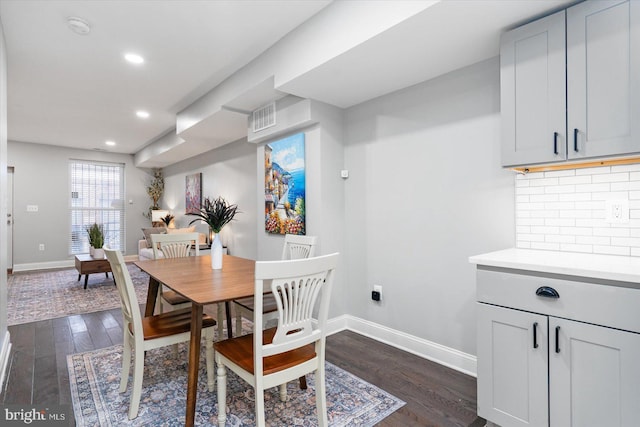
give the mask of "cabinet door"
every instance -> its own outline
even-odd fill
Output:
[[[567,9],[567,82],[568,158],[574,159],[640,152],[640,49],[640,1],[588,1]]]
[[[640,394],[638,390],[640,382],[640,334],[550,317],[549,323],[550,339],[550,369],[549,382],[551,426],[574,427],[627,427],[638,426],[640,422]],[[558,336],[556,345],[556,326]]]
[[[518,426],[548,426],[548,321],[546,316],[478,303],[477,365],[478,415],[503,427]]]
[[[501,103],[502,125],[502,165],[507,166],[552,162],[566,159],[566,100],[565,23],[565,12],[562,11],[506,33],[501,37]]]

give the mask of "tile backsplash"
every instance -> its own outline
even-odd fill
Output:
[[[515,180],[516,224],[516,246],[520,248],[589,253],[634,256],[640,257],[640,164],[632,164],[557,171],[541,172],[517,175]],[[606,201],[625,199],[629,201],[629,223],[608,223],[605,219]]]

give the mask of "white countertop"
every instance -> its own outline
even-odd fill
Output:
[[[469,262],[479,265],[542,272],[625,282],[640,283],[640,257],[633,257],[549,251],[512,248],[469,257]]]

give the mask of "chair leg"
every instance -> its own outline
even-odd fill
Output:
[[[227,379],[226,376],[226,367],[222,364],[218,358],[216,358],[217,370],[217,387],[218,409],[218,427],[224,427],[226,422],[226,383]]]
[[[131,361],[131,346],[129,338],[125,331],[125,336],[123,341],[123,350],[122,361],[121,378],[119,392],[123,393],[126,391],[130,369]]]
[[[213,335],[213,329],[208,328],[205,333],[205,357],[206,361],[207,381],[208,388],[209,392],[213,392],[215,383],[214,360]]]
[[[317,409],[318,423],[318,427],[327,427],[328,425],[327,409],[326,396],[325,377],[325,373],[324,366],[318,368],[315,372],[315,388]]]
[[[254,389],[255,395],[255,407],[256,427],[264,427],[266,424],[264,405],[264,389],[261,387],[257,387]]]
[[[284,383],[279,385],[279,394],[281,402],[286,402],[287,400],[287,383]]]
[[[241,336],[242,334],[242,311],[237,305],[233,305],[236,312],[236,336]]]
[[[137,349],[134,352],[134,368],[132,389],[130,398],[129,419],[133,419],[137,417],[141,396],[144,368],[144,352]]]
[[[218,340],[222,340],[224,336],[224,303],[218,303],[216,304],[217,314],[217,326]]]

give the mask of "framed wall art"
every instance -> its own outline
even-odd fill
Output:
[[[186,176],[185,195],[185,213],[188,214],[193,213],[199,211],[201,206],[202,192],[201,182],[202,176],[201,172],[196,174],[188,175]]]
[[[265,145],[265,231],[274,234],[289,234],[306,235],[305,204],[305,133],[299,133]]]

